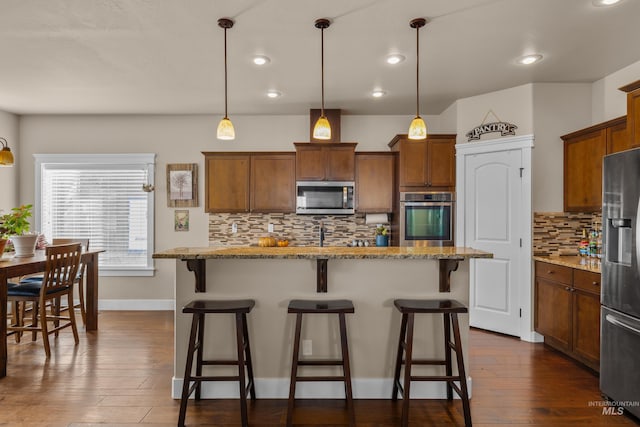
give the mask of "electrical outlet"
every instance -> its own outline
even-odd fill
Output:
[[[231,230],[232,233],[237,233],[238,231],[237,223],[233,222],[235,223],[232,223]]]
[[[302,352],[303,356],[311,356],[312,354],[312,340],[303,340],[302,343]]]
[[[272,223],[268,223],[268,230],[266,231],[270,232],[274,232],[274,224]]]

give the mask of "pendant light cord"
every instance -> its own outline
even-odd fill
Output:
[[[416,117],[419,117],[419,28],[421,27],[416,27]]]
[[[321,93],[322,91],[321,98],[322,102],[321,107],[321,116],[324,117],[324,62],[324,28],[325,27],[321,28]]]
[[[224,118],[226,119],[228,118],[227,111],[227,29],[225,26],[224,31],[224,55],[225,77],[225,114]]]

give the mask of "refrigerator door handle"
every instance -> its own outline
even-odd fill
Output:
[[[605,319],[610,323],[628,330],[637,334],[640,335],[640,330],[617,319],[617,318],[610,314],[606,314]]]

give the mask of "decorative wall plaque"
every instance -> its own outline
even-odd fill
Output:
[[[468,141],[479,140],[483,134],[490,133],[495,133],[499,132],[502,136],[515,135],[515,131],[518,127],[516,125],[506,122],[501,121],[493,111],[489,110],[485,116],[485,117],[480,125],[472,129],[468,132],[466,134]],[[485,123],[490,113],[498,120],[495,122]]]

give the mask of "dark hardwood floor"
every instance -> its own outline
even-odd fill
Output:
[[[52,358],[46,362],[40,339],[34,343],[27,339],[17,345],[10,338],[8,376],[0,381],[0,426],[42,427],[47,426],[172,426],[176,425],[179,402],[170,398],[172,364],[173,312],[101,312],[98,333],[81,333],[81,344],[74,348],[71,333],[62,330],[59,338],[52,342]],[[496,334],[473,330],[470,336],[471,375],[473,379],[472,415],[474,426],[634,426],[640,424],[627,416],[603,415],[602,408],[591,405],[602,400],[595,375],[571,360],[538,344],[531,344]],[[464,426],[460,401],[414,400],[411,405],[411,426]],[[296,426],[339,426],[347,424],[345,405],[341,400],[300,400],[294,420]],[[237,400],[207,401],[190,404],[187,414],[187,425],[225,426],[240,425]],[[386,400],[359,400],[355,403],[357,426],[375,427],[398,426],[400,418],[400,404]],[[249,404],[250,424],[257,427],[283,426],[286,415],[286,400],[258,400]]]

